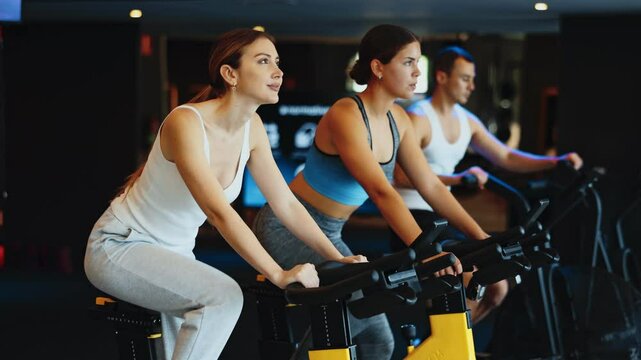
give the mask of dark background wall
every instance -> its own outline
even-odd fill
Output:
[[[116,188],[136,165],[135,152],[138,139],[137,93],[138,35],[137,26],[128,24],[40,24],[5,27],[4,65],[6,93],[6,115],[7,187],[9,195],[6,209],[8,266],[66,272],[79,271],[85,242],[94,221],[106,207]]]
[[[4,245],[5,239],[4,214],[6,190],[6,153],[5,124],[5,113],[6,109],[5,100],[5,85],[4,68],[3,64],[4,60],[4,41],[2,32],[0,32],[0,246]],[[4,251],[0,256],[0,264],[4,264]]]
[[[521,144],[521,149],[539,154],[546,150],[546,136],[556,114],[555,109],[547,108],[548,113],[543,113],[546,109],[542,105],[549,96],[552,89],[558,90],[559,83],[560,53],[559,36],[555,34],[534,34],[526,36],[524,43],[522,93],[521,98],[522,102],[521,123],[522,131],[524,135]]]
[[[575,150],[582,155],[587,165],[604,167],[608,173],[598,187],[603,196],[604,218],[603,230],[606,238],[614,245],[616,238],[614,226],[617,217],[639,192],[641,167],[640,136],[636,129],[641,118],[639,111],[639,84],[641,80],[641,49],[638,44],[641,37],[641,15],[628,16],[566,17],[561,22],[560,48],[561,52],[558,136],[558,147],[560,152]],[[641,233],[637,222],[626,227],[627,242],[639,253]],[[589,220],[567,224],[565,237],[576,239]],[[593,235],[589,231],[582,240],[589,241]],[[583,249],[583,253],[591,251],[589,247]]]
[[[641,158],[635,155],[634,149],[639,143],[639,135],[630,129],[640,118],[638,107],[639,90],[638,83],[641,79],[641,49],[638,45],[638,40],[641,35],[641,16],[596,17],[568,17],[563,19],[561,35],[561,98],[560,115],[563,120],[559,129],[559,146],[564,149],[575,148],[581,152],[590,163],[607,167],[614,174],[637,174],[641,168]]]

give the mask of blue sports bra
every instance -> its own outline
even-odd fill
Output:
[[[315,142],[308,152],[305,166],[303,170],[303,176],[308,184],[317,192],[337,202],[350,206],[360,206],[367,200],[369,196],[360,184],[349,172],[338,155],[326,154],[319,149]],[[397,152],[400,140],[397,127],[394,118],[389,110],[387,114],[390,127],[393,137],[393,153],[391,159],[387,162],[380,164],[388,180],[391,182],[393,178],[393,172],[396,161]],[[368,131],[368,141],[372,149],[371,131],[367,115],[362,100],[356,95],[350,97],[357,103]]]

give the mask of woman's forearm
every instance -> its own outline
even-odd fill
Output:
[[[453,226],[457,228],[470,238],[475,239],[484,239],[489,236],[465,210],[451,193],[443,184],[439,185],[430,187],[427,191],[419,191],[423,197],[438,214],[447,220]]]
[[[208,216],[209,222],[216,228],[231,247],[246,261],[255,269],[274,283],[278,283],[283,272],[283,270],[266,251],[246,224],[236,212],[232,210],[228,214],[220,215]]]
[[[371,199],[377,207],[386,221],[392,229],[403,241],[408,246],[420,235],[421,230],[404,202],[398,193],[392,189],[392,191],[373,192],[369,194]]]

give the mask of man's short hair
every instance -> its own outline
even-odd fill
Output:
[[[442,71],[449,75],[451,72],[455,62],[458,58],[462,58],[469,62],[474,63],[474,59],[470,53],[466,50],[461,47],[456,45],[451,45],[453,46],[448,46],[438,51],[435,57],[434,64],[434,77],[438,71]]]

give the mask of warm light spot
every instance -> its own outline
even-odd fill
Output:
[[[257,25],[258,26],[254,26],[253,29],[254,30],[262,32],[265,32],[265,28],[263,26]]]
[[[539,2],[534,5],[535,10],[540,11],[544,11],[548,10],[548,6],[547,3]]]
[[[138,9],[134,9],[130,11],[129,16],[132,18],[141,18],[142,16],[142,11]]]

